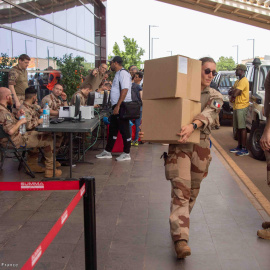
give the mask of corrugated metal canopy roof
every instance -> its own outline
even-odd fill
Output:
[[[186,8],[220,17],[255,26],[266,29],[270,30],[270,0],[207,0],[156,0],[158,1],[168,3]]]

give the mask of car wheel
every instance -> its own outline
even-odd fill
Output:
[[[265,158],[264,151],[261,149],[260,144],[260,140],[264,130],[265,125],[263,124],[253,123],[251,129],[249,137],[249,149],[255,159],[260,160],[265,160]]]

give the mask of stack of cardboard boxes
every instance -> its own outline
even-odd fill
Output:
[[[144,141],[163,143],[178,144],[179,136],[176,134],[180,132],[182,126],[190,124],[195,116],[201,112],[201,105],[200,101],[201,95],[201,61],[188,58],[180,55],[169,57],[145,61],[145,66],[143,90],[143,104],[142,131],[144,131]],[[199,130],[195,130],[187,141],[198,144],[200,140],[200,134]]]

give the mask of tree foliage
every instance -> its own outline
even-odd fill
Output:
[[[11,68],[17,61],[18,57],[12,58],[11,58],[6,54],[1,53],[0,63],[0,87],[8,87],[8,71],[1,71],[2,70],[7,70]]]
[[[124,68],[128,69],[127,68],[132,65],[136,65],[139,69],[142,63],[141,58],[145,52],[145,50],[140,47],[134,39],[135,38],[127,38],[125,35],[123,41],[125,47],[125,51],[121,51],[119,45],[115,42],[114,46],[113,47],[113,51],[112,51],[114,56],[121,56],[123,59],[124,64]]]
[[[218,59],[217,64],[217,71],[230,71],[234,69],[236,65],[236,64],[232,57],[226,57],[222,56]]]
[[[84,66],[84,62],[85,60],[84,58],[79,56],[73,57],[71,53],[70,55],[65,54],[62,58],[54,58],[58,67],[58,68],[61,72],[62,76],[60,81],[63,85],[65,90],[64,90],[68,97],[70,99],[72,95],[76,92],[81,83],[82,79],[82,77],[87,75],[87,70]]]

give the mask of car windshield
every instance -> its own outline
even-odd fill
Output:
[[[227,74],[222,76],[221,75],[220,85],[218,86],[223,87],[232,87],[237,79],[237,78],[235,74]]]
[[[259,86],[258,90],[260,91],[264,91],[265,90],[264,85],[267,74],[268,73],[270,69],[270,65],[264,65],[260,66],[260,71],[259,82]]]

